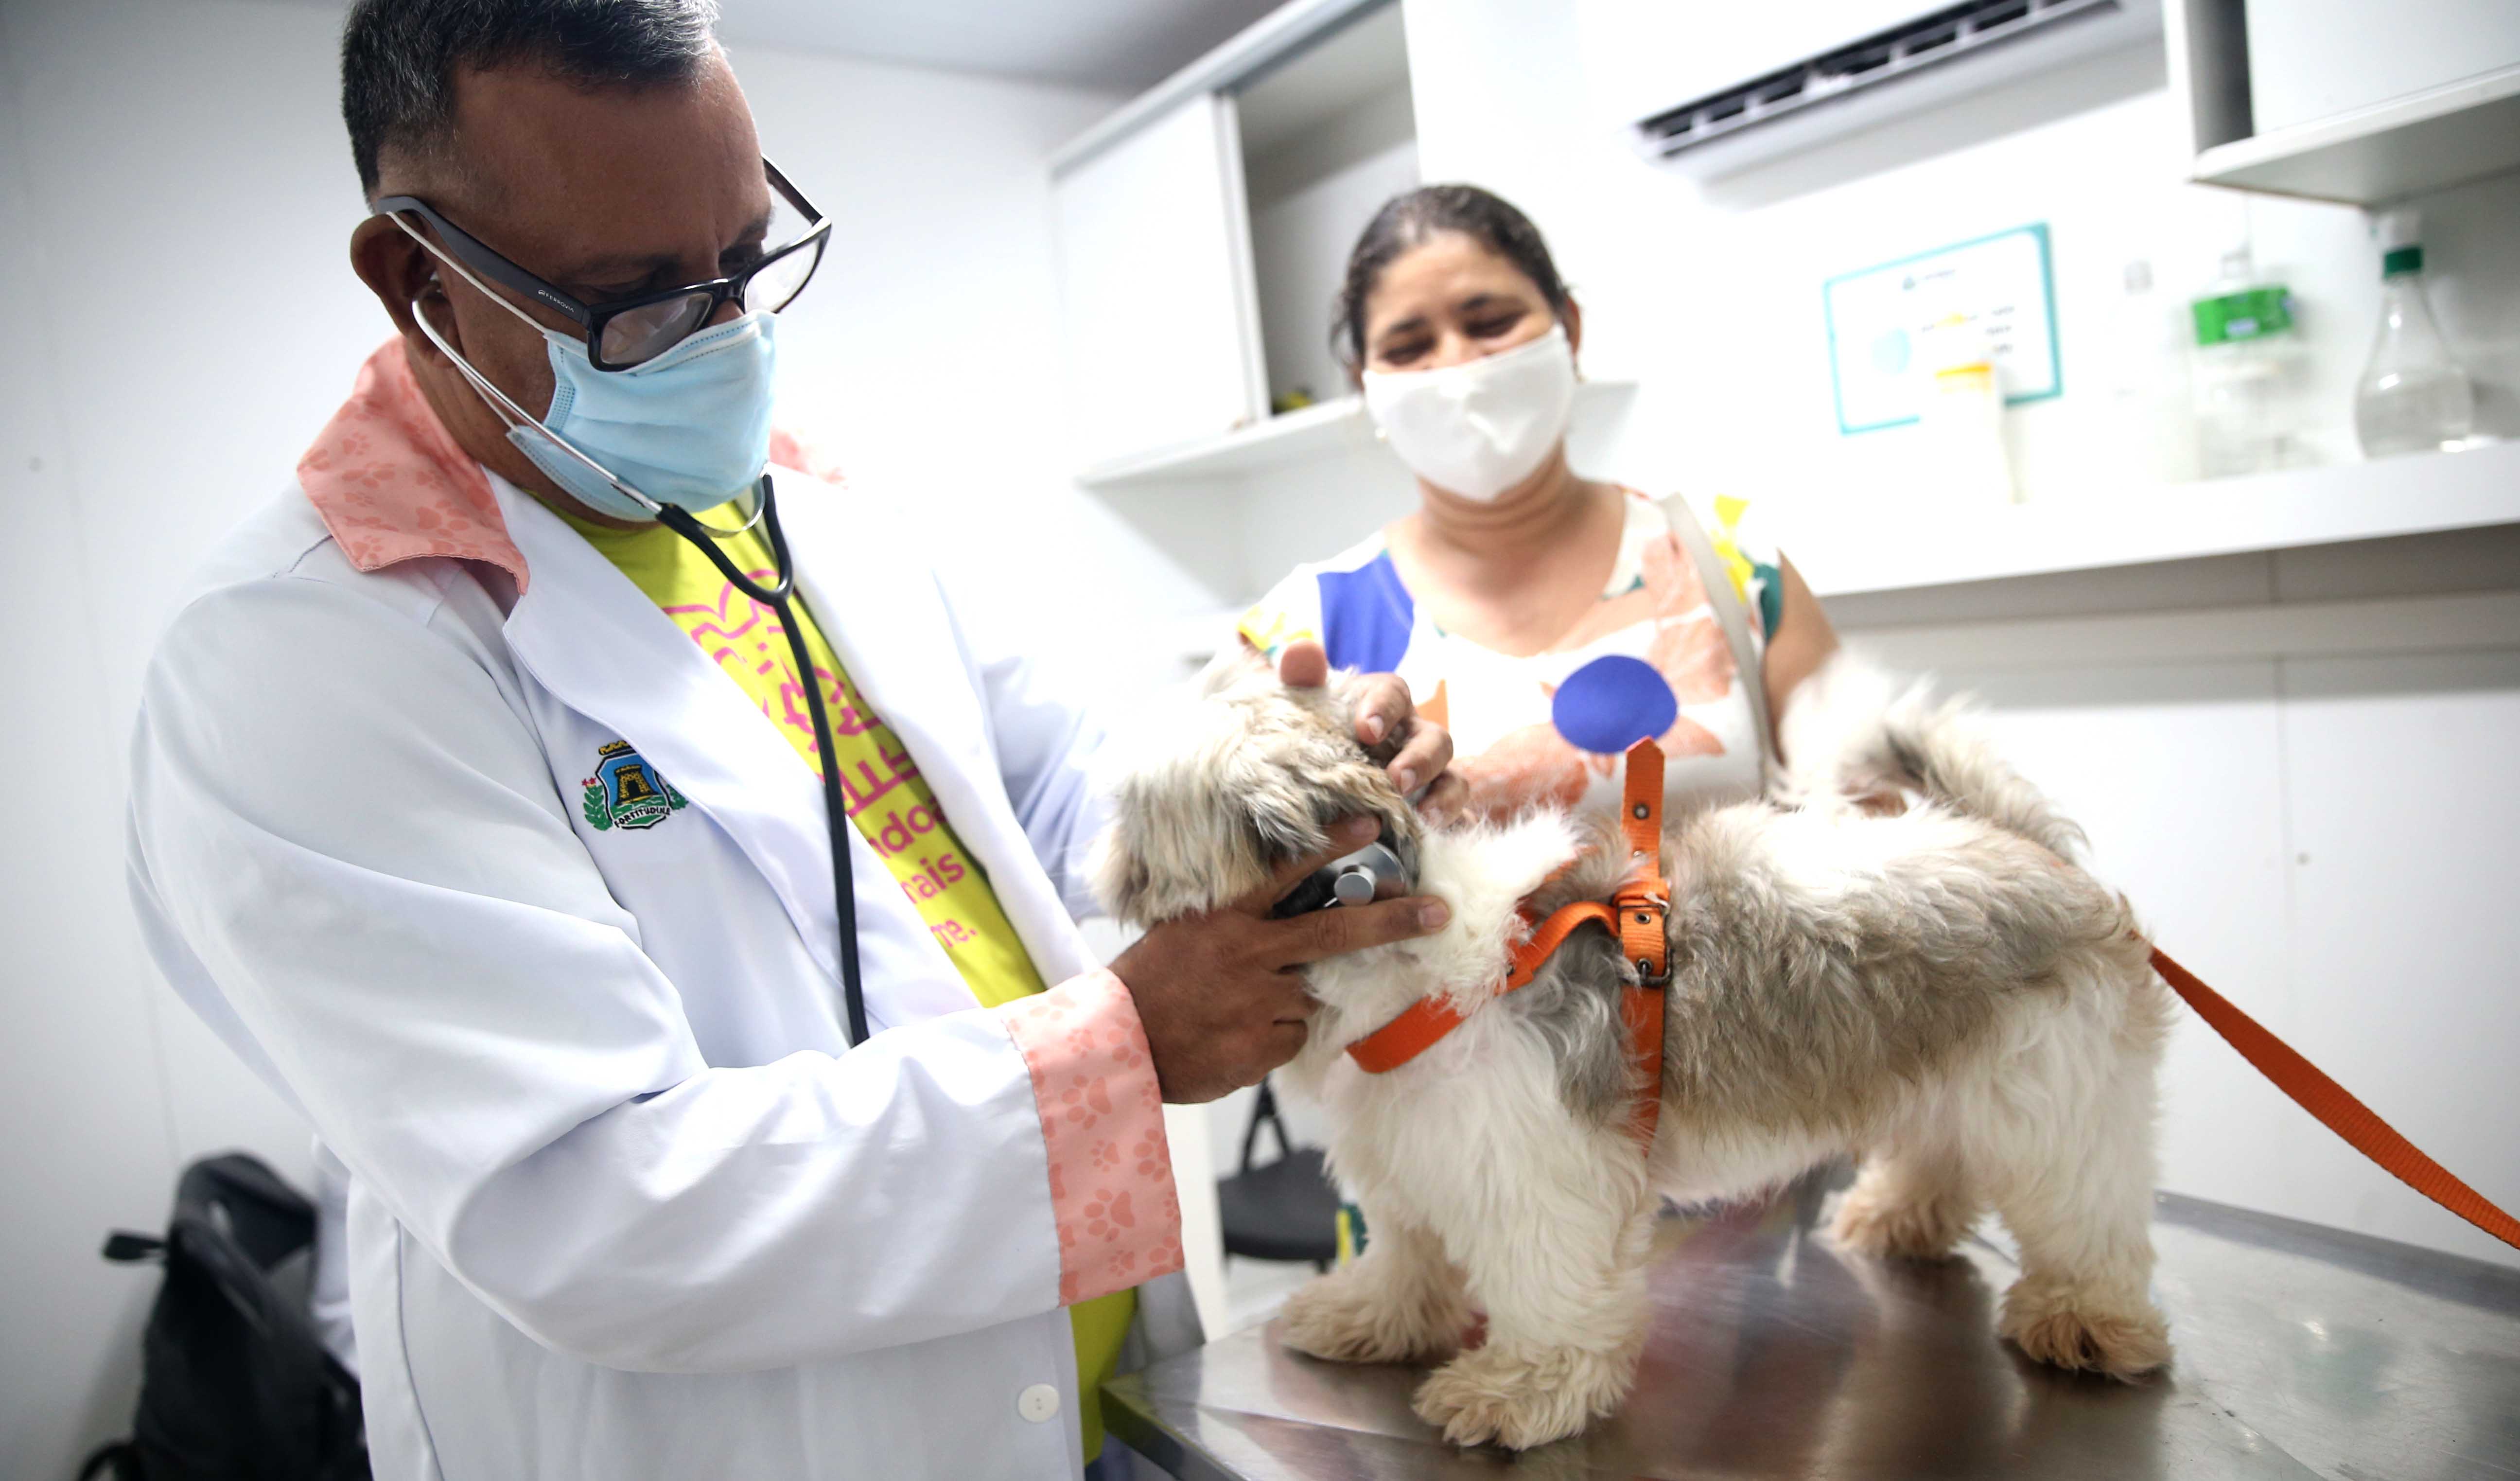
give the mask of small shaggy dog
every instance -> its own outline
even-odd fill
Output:
[[[1367,813],[1453,920],[1439,935],[1320,963],[1308,974],[1320,1008],[1290,1077],[1331,1112],[1333,1166],[1367,1217],[1371,1247],[1288,1301],[1282,1329],[1294,1347],[1328,1360],[1386,1362],[1451,1357],[1418,1391],[1416,1409],[1455,1443],[1531,1447],[1574,1433],[1627,1395],[1647,1324],[1643,1261],[1661,1196],[1689,1203],[1753,1194],[1840,1153],[1866,1158],[1832,1227],[1842,1244],[1873,1254],[1940,1258],[1992,1207],[2018,1239],[2023,1272],[2002,1303],[2001,1333],[2041,1362],[2133,1378],[2168,1361],[2166,1325],[2147,1298],[2154,1071],[2171,1010],[2124,901],[2070,863],[2080,832],[2001,760],[1956,708],[1889,697],[1880,680],[1840,658],[1797,694],[1783,740],[1793,770],[1769,800],[1672,818],[1664,837],[1670,965],[1659,1127],[1648,1155],[1629,1129],[1639,1086],[1618,1005],[1634,969],[1598,925],[1577,930],[1527,987],[1500,994],[1521,905],[1608,898],[1630,865],[1612,830],[1539,811],[1505,824],[1428,830],[1354,740],[1339,690],[1290,690],[1247,656],[1211,669],[1201,702],[1148,741],[1116,785],[1117,819],[1099,848],[1096,886],[1117,919],[1147,923],[1248,894],[1283,860],[1326,847],[1326,824]],[[1388,1074],[1368,1074],[1341,1052],[1422,998],[1449,993],[1465,1023]],[[1898,790],[1916,800],[1899,816],[1872,816],[1852,800]],[[1475,1312],[1487,1322],[1483,1344],[1461,1350]]]

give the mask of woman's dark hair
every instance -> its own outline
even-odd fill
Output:
[[[1405,252],[1443,233],[1461,233],[1515,266],[1534,284],[1553,314],[1563,319],[1570,297],[1539,229],[1515,206],[1484,189],[1469,184],[1441,184],[1421,187],[1390,199],[1372,218],[1353,247],[1334,307],[1332,348],[1352,370],[1365,364],[1366,304],[1385,268]]]

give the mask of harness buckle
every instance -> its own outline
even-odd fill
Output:
[[[1612,907],[1616,915],[1623,953],[1637,971],[1640,986],[1658,991],[1667,986],[1671,976],[1667,935],[1668,898],[1656,880],[1637,880],[1621,887],[1613,896]]]

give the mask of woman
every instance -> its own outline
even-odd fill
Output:
[[[1584,322],[1538,231],[1515,207],[1478,187],[1440,184],[1393,198],[1367,226],[1349,257],[1334,335],[1381,434],[1417,475],[1420,508],[1332,560],[1297,567],[1244,617],[1243,640],[1274,656],[1295,642],[1320,640],[1332,664],[1397,675],[1409,684],[1421,714],[1451,729],[1457,760],[1423,799],[1433,817],[1503,816],[1532,803],[1614,808],[1622,782],[1618,757],[1637,738],[1655,736],[1668,756],[1667,796],[1730,801],[1756,793],[1775,740],[1770,717],[1838,645],[1824,612],[1788,562],[1761,543],[1744,501],[1711,498],[1691,516],[1688,506],[1578,474],[1564,452]],[[1723,573],[1711,592],[1702,569]]]

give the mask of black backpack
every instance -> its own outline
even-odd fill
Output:
[[[165,1276],[145,1329],[141,1394],[131,1439],[100,1449],[81,1468],[80,1481],[102,1476],[117,1481],[367,1481],[368,1468],[357,1381],[322,1344],[308,1312],[305,1291],[317,1220],[312,1203],[249,1154],[232,1153],[197,1161],[183,1173],[165,1238],[115,1231],[103,1247],[106,1259],[126,1263],[162,1258]]]

